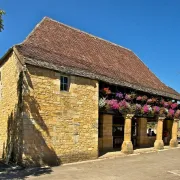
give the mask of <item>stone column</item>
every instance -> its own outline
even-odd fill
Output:
[[[162,139],[163,127],[163,122],[165,118],[166,117],[160,117],[158,118],[157,129],[156,140],[154,144],[154,148],[158,150],[164,149],[164,143]]]
[[[172,139],[170,141],[170,147],[177,147],[178,145],[177,135],[178,129],[178,123],[179,119],[174,119],[172,127]]]
[[[102,115],[103,131],[103,135],[102,140],[103,150],[106,150],[113,149],[113,141],[112,130],[112,126],[113,116],[108,114],[104,114]]]
[[[128,115],[124,116],[125,120],[124,133],[124,139],[121,149],[122,152],[125,153],[129,154],[133,153],[133,147],[131,139],[131,134],[132,120],[132,116],[133,118],[134,114],[126,114]]]

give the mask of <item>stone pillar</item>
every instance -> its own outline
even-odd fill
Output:
[[[125,120],[124,133],[124,139],[121,149],[122,152],[125,153],[129,154],[133,153],[133,147],[131,139],[131,134],[132,120],[132,116],[133,118],[134,114],[126,114],[128,115],[124,116]]]
[[[113,116],[108,114],[103,114],[102,117],[103,129],[103,133],[102,142],[103,150],[113,149],[113,141],[112,130]]]
[[[166,117],[160,117],[158,118],[157,129],[156,140],[154,144],[154,148],[158,150],[164,149],[164,143],[162,139],[163,127],[163,122],[165,118]]]
[[[170,141],[170,147],[177,147],[178,145],[177,135],[178,129],[178,123],[179,119],[174,119],[172,127],[172,139]]]
[[[139,147],[147,147],[149,145],[149,141],[147,140],[149,140],[147,136],[147,118],[138,118],[138,133],[137,142]]]

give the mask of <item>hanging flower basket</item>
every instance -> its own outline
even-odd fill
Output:
[[[159,99],[155,97],[150,98],[145,95],[141,96],[137,96],[134,92],[129,94],[124,94],[120,92],[114,93],[112,93],[110,89],[108,88],[104,88],[101,92],[107,96],[99,99],[99,107],[100,111],[104,111],[104,112],[113,114],[117,113],[126,114],[134,114],[139,117],[156,117],[154,116],[166,117],[170,119],[175,118],[180,118],[180,110],[178,104],[174,102],[170,101],[165,101],[163,98]],[[114,98],[110,99],[107,98],[109,98],[109,94],[114,94]]]

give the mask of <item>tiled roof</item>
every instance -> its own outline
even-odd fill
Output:
[[[112,83],[134,88],[140,90],[148,92],[155,94],[162,95],[174,98],[180,99],[180,95],[174,90],[168,87],[157,78],[145,65],[131,50],[122,47],[86,33],[63,24],[53,20],[49,18],[44,18],[35,28],[25,41],[19,45],[16,45],[16,48],[21,55],[27,60],[27,62],[41,66],[45,63],[47,68],[57,69],[60,68],[70,69],[79,70],[81,76],[81,71],[85,73],[93,75],[92,78],[103,80]]]

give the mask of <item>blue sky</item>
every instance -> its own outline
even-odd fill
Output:
[[[0,33],[0,58],[12,45],[22,42],[25,38],[32,30],[37,23],[45,16],[47,16],[59,21],[110,41],[130,49],[135,52],[140,59],[155,73],[157,77],[161,79],[166,85],[170,86],[180,92],[180,9],[180,0],[148,0],[150,1],[142,0],[64,0],[33,0],[29,1],[19,0],[14,1],[6,0],[0,0],[0,8],[4,9],[6,12],[4,19],[5,30]]]

